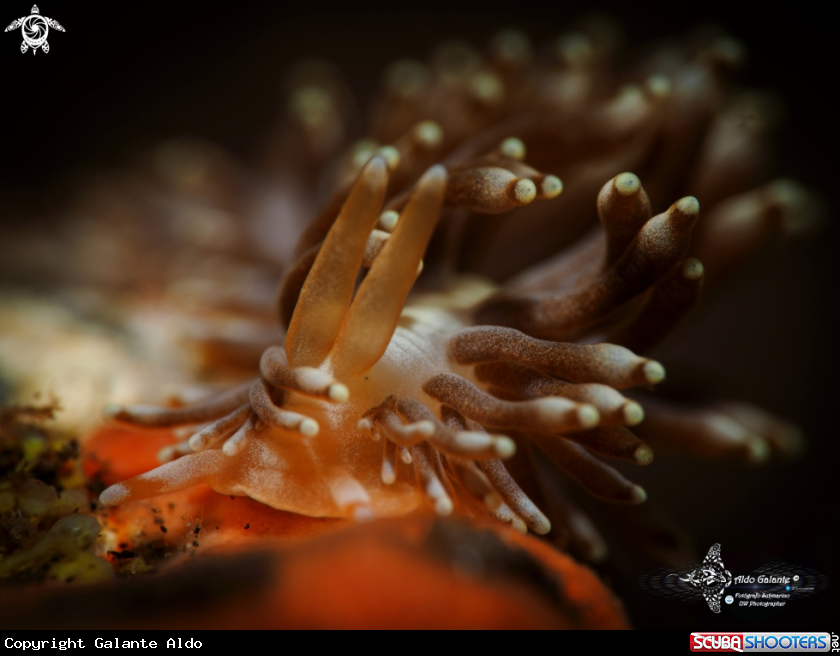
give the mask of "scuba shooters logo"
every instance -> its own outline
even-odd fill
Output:
[[[748,632],[738,633],[693,632],[690,636],[690,651],[695,652],[825,652],[833,651],[834,636],[827,633],[798,632],[778,633],[754,633]]]
[[[721,601],[725,602],[727,608],[745,619],[758,620],[767,619],[780,611],[789,601],[814,595],[828,587],[828,577],[812,569],[792,565],[780,560],[774,560],[756,568],[748,575],[735,576],[724,566],[720,543],[711,546],[702,564],[691,564],[677,570],[662,568],[641,576],[639,580],[640,587],[655,595],[668,597],[673,600],[690,603],[703,599],[713,613],[721,613]]]

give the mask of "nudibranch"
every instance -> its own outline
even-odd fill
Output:
[[[651,388],[666,377],[662,363],[643,356],[689,311],[700,293],[707,264],[716,276],[739,265],[776,228],[794,233],[803,193],[785,180],[754,188],[759,135],[750,129],[731,131],[747,100],[716,113],[721,92],[713,75],[735,55],[725,39],[695,58],[653,57],[638,69],[644,82],[625,86],[611,97],[593,83],[604,62],[584,37],[559,44],[560,63],[526,74],[532,59],[509,35],[495,44],[487,63],[450,48],[435,74],[415,65],[396,67],[378,110],[380,143],[365,139],[329,172],[338,189],[302,235],[278,295],[279,315],[287,330],[285,342],[263,352],[258,378],[214,397],[184,407],[110,406],[105,413],[114,420],[147,427],[196,427],[192,437],[161,452],[162,466],[107,488],[99,499],[108,507],[207,483],[219,493],[248,496],[275,508],[321,517],[388,517],[428,508],[438,514],[488,514],[520,530],[546,534],[553,527],[589,559],[603,555],[604,545],[591,521],[567,499],[555,474],[559,469],[597,499],[626,504],[642,504],[647,492],[601,458],[648,466],[659,446],[706,457],[734,457],[753,462],[797,450],[800,440],[794,427],[754,407],[729,401],[690,409],[626,389]],[[520,208],[533,211],[522,233],[508,232],[514,240],[537,239],[565,185],[558,176],[564,170],[568,224],[597,215],[600,225],[569,248],[517,273],[500,286],[480,277],[457,274],[465,224]],[[712,206],[694,247],[690,243],[701,212],[698,198],[670,193],[678,184],[676,168],[686,169],[702,125],[712,122],[690,182]],[[425,261],[437,284],[433,293],[411,293]],[[443,233],[443,266],[432,239],[440,220]],[[558,242],[556,231],[534,249],[534,258]]]
[[[448,303],[405,305],[445,201],[495,208],[536,198],[536,183],[500,167],[449,173],[441,164],[430,167],[413,187],[390,234],[379,230],[390,173],[386,154],[373,156],[360,173],[312,263],[291,318],[284,348],[271,347],[262,355],[260,379],[193,406],[174,409],[108,408],[115,419],[147,426],[209,423],[171,453],[182,456],[152,471],[106,489],[100,497],[104,505],[126,503],[206,482],[221,493],[247,495],[274,507],[315,516],[388,516],[410,512],[427,500],[438,514],[449,515],[458,500],[474,500],[503,521],[544,534],[551,522],[523,492],[502,463],[516,452],[516,442],[503,431],[534,443],[594,495],[614,502],[641,503],[647,494],[592,454],[599,454],[643,465],[652,462],[652,450],[623,426],[638,424],[644,416],[641,406],[617,391],[631,386],[651,386],[665,378],[662,365],[615,344],[582,344],[536,339],[503,324],[512,323],[526,330],[557,333],[597,322],[616,303],[628,300],[661,280],[689,278],[688,289],[696,285],[698,264],[681,264],[699,208],[696,199],[687,197],[653,219],[638,177],[625,173],[606,183],[600,201],[613,261],[581,291],[540,298],[513,310],[503,292],[488,296],[487,285],[463,280]],[[472,325],[484,316],[501,317],[494,325]],[[356,290],[356,280],[364,265],[370,266]],[[559,181],[549,180],[549,189],[559,190]]]

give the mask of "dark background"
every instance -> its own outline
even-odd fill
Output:
[[[305,56],[320,55],[340,65],[361,100],[374,88],[385,63],[399,56],[423,57],[436,42],[458,35],[480,45],[499,28],[518,25],[544,44],[583,12],[573,3],[512,2],[492,8],[483,3],[396,3],[379,6],[350,2],[295,5],[241,1],[227,5],[188,2],[118,3],[46,1],[40,12],[61,22],[67,33],[49,32],[50,54],[20,54],[20,30],[0,35],[0,135],[0,226],[38,218],[60,207],[88,172],[129,163],[133,155],[163,138],[186,133],[206,137],[247,158],[259,149],[259,138],[277,117],[280,78],[289,64]],[[834,580],[837,512],[837,330],[832,311],[838,234],[831,198],[835,188],[837,118],[830,98],[838,64],[836,40],[828,19],[808,4],[773,5],[707,2],[697,3],[605,2],[584,10],[607,10],[623,23],[630,49],[707,22],[722,25],[746,45],[750,60],[740,79],[748,86],[774,90],[787,107],[779,138],[779,170],[818,191],[828,203],[827,220],[819,238],[765,255],[709,303],[713,318],[682,329],[684,340],[669,347],[679,366],[702,364],[726,378],[722,387],[793,419],[804,426],[812,445],[800,463],[755,471],[732,465],[718,466],[663,460],[650,480],[640,479],[654,497],[660,484],[660,502],[690,530],[702,552],[713,542],[723,542],[725,562],[728,548],[762,550],[822,571]],[[715,618],[704,605],[684,606],[644,595],[631,580],[614,582],[638,626],[645,628],[792,630],[835,628],[825,623],[838,598],[835,588],[784,610],[773,622],[747,627],[725,613]],[[2,3],[2,26],[29,13],[31,0]]]

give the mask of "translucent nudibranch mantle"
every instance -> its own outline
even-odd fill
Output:
[[[302,236],[279,293],[279,314],[287,329],[285,343],[265,350],[257,379],[212,398],[181,408],[109,407],[105,413],[115,420],[148,427],[196,426],[190,439],[163,450],[161,467],[105,489],[100,498],[105,506],[126,503],[205,483],[222,494],[245,495],[276,508],[322,517],[388,517],[426,508],[438,514],[488,514],[519,529],[545,534],[555,526],[589,559],[603,554],[603,542],[589,519],[563,495],[563,475],[602,501],[639,505],[648,494],[602,458],[646,466],[660,445],[696,455],[756,460],[797,449],[798,438],[791,426],[751,406],[730,402],[691,408],[623,393],[630,388],[652,388],[666,377],[663,364],[640,355],[663,338],[692,307],[701,290],[708,260],[716,271],[730,269],[756,248],[774,217],[795,209],[797,194],[779,192],[781,183],[746,192],[740,205],[731,199],[733,186],[713,173],[725,164],[736,173],[749,164],[721,160],[722,146],[710,135],[693,180],[714,203],[697,248],[691,236],[702,223],[698,198],[668,194],[675,185],[668,161],[647,161],[656,143],[676,144],[685,125],[704,122],[715,112],[697,92],[718,89],[712,77],[720,62],[706,52],[663,75],[652,75],[604,100],[584,83],[600,69],[592,49],[562,51],[560,68],[533,73],[551,79],[564,101],[522,89],[508,99],[503,91],[522,83],[514,71],[531,64],[492,50],[485,68],[457,86],[443,63],[430,97],[453,97],[448,121],[426,119],[436,108],[398,86],[387,89],[379,109],[412,121],[399,132],[389,123],[379,131],[394,145],[358,144],[338,175],[337,191]],[[483,278],[456,274],[460,248],[472,237],[468,227],[490,215],[528,211],[535,226],[564,194],[578,194],[566,207],[597,215],[601,224],[571,247],[496,286]],[[577,157],[588,163],[566,183],[536,166],[559,173]],[[433,293],[409,295],[422,271]],[[724,240],[729,233],[738,237],[724,250],[708,246],[712,235]],[[627,164],[638,164],[651,177],[650,191]],[[457,112],[474,117],[474,128],[453,120]],[[661,157],[685,155],[658,146]],[[523,98],[533,105],[534,114],[523,114]]]

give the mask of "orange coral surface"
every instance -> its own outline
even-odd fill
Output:
[[[0,599],[0,610],[7,621],[22,626],[39,626],[45,595],[52,607],[50,626],[194,628],[318,627],[561,628],[628,628],[623,608],[593,572],[537,539],[491,521],[440,520],[420,513],[402,519],[361,522],[307,517],[276,510],[247,498],[222,496],[202,485],[151,500],[108,509],[99,513],[109,557],[124,577],[108,584],[27,590],[14,599]],[[141,433],[105,427],[86,440],[83,457],[86,475],[107,485],[153,467],[156,452],[175,438],[166,431]],[[132,564],[144,558],[143,567],[132,571]]]

